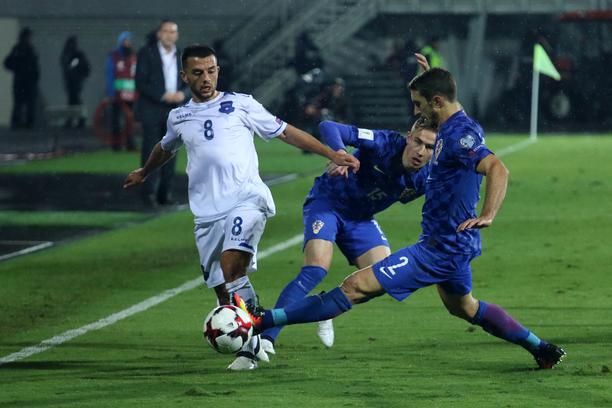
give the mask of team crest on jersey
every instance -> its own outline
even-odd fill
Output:
[[[436,164],[439,156],[442,150],[443,146],[443,140],[441,139],[439,140],[438,140],[435,147],[434,156],[433,162]]]
[[[473,147],[475,143],[475,140],[473,136],[471,135],[467,135],[461,139],[460,140],[459,142],[462,147],[466,149],[469,149]]]
[[[320,220],[316,220],[312,225],[312,230],[314,234],[318,234],[323,227],[324,226],[324,222]]]
[[[220,105],[219,112],[228,114],[234,111],[235,109],[233,106],[233,101],[224,101],[226,102],[221,102]]]

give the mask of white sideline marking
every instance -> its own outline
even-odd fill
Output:
[[[501,149],[496,153],[497,156],[502,157],[513,153],[521,150],[537,142],[537,139],[534,139],[530,138],[526,140],[525,140]]]
[[[6,254],[0,256],[0,261],[27,254],[53,246],[53,242],[49,241],[0,241],[0,243],[11,245],[11,244],[15,245],[24,244],[32,244],[36,243],[38,244],[23,249]]]
[[[128,317],[146,310],[184,292],[191,290],[202,284],[202,276],[198,278],[188,281],[178,287],[163,292],[147,299],[126,309],[79,328],[70,330],[43,341],[37,345],[28,347],[4,357],[0,358],[0,365],[17,361],[29,357],[66,342],[74,338],[93,330],[97,330],[113,324]],[[300,234],[264,250],[257,254],[258,259],[262,259],[302,242],[304,236]]]
[[[265,182],[269,187],[276,185],[290,181],[297,179],[299,175],[296,173],[291,173],[271,179]]]

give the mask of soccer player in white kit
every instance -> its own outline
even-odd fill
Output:
[[[275,215],[275,207],[270,190],[263,182],[259,175],[257,154],[254,145],[254,132],[266,140],[278,137],[285,142],[328,158],[338,165],[351,167],[356,172],[359,167],[359,160],[343,151],[336,152],[321,143],[311,135],[296,128],[269,113],[264,107],[249,95],[218,91],[216,87],[220,68],[213,49],[207,46],[196,45],[185,48],[181,58],[182,66],[181,77],[190,87],[192,98],[186,105],[172,110],[168,117],[166,134],[153,150],[144,166],[131,172],[124,181],[124,189],[142,183],[149,174],[169,160],[183,144],[187,148],[187,164],[189,203],[195,218],[195,238],[204,279],[207,286],[214,289],[220,304],[229,304],[233,293],[238,293],[245,300],[256,301],[255,292],[246,273],[256,269],[256,252],[267,218]],[[267,361],[267,355],[260,349],[258,336],[239,352],[236,359],[228,368],[232,370],[249,370],[257,368],[257,359]]]

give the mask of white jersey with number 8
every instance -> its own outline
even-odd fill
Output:
[[[192,100],[184,106],[172,110],[169,114],[167,124],[167,132],[161,142],[162,150],[174,151],[184,144],[186,148],[188,161],[186,170],[189,178],[189,203],[197,224],[212,221],[223,217],[238,204],[250,203],[262,209],[268,217],[274,215],[275,207],[270,191],[260,178],[258,164],[258,158],[254,144],[254,133],[267,140],[282,134],[286,127],[286,123],[270,113],[258,102],[249,95],[226,92],[221,92],[215,99],[202,103],[196,103]]]

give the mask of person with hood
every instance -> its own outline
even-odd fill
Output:
[[[14,103],[11,118],[11,128],[15,129],[23,127],[30,128],[33,126],[35,114],[35,108],[38,91],[38,83],[40,75],[38,56],[31,42],[32,32],[30,28],[26,27],[21,30],[18,41],[4,61],[4,65],[6,69],[14,73],[13,88],[13,99]]]
[[[79,47],[77,37],[71,34],[67,39],[60,57],[60,65],[62,70],[65,88],[67,95],[68,105],[73,106],[77,106],[82,105],[81,95],[84,81],[90,75],[90,64],[84,52]],[[79,116],[77,125],[78,129],[84,127],[85,117]],[[65,127],[72,127],[72,117],[66,120]]]
[[[131,151],[135,150],[135,143],[131,134],[122,134],[121,123],[121,116],[125,109],[129,109],[130,114],[137,96],[135,85],[136,66],[137,62],[137,56],[132,46],[133,34],[127,30],[118,35],[117,47],[108,54],[106,65],[106,95],[112,103],[111,118],[111,145],[113,150],[117,151],[121,149],[123,142],[125,142],[126,148]]]

